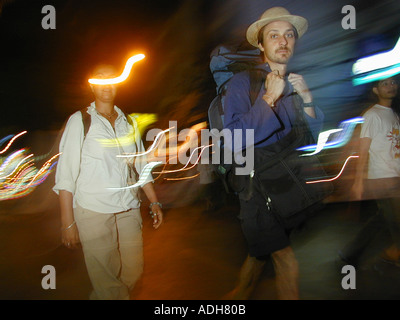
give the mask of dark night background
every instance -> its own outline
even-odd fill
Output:
[[[400,36],[400,1],[396,0],[169,0],[112,0],[0,0],[0,138],[28,130],[12,147],[29,148],[35,156],[45,155],[54,144],[54,137],[70,114],[88,105],[92,100],[87,80],[89,73],[98,62],[111,62],[122,69],[130,56],[141,51],[147,58],[134,65],[131,76],[120,86],[116,104],[128,113],[157,113],[159,120],[155,127],[165,129],[170,121],[177,121],[181,130],[206,119],[208,107],[215,94],[215,86],[209,68],[210,51],[219,44],[228,41],[243,42],[247,27],[267,9],[274,6],[284,6],[293,14],[304,16],[309,22],[309,29],[298,43],[288,70],[303,75],[313,93],[316,102],[324,112],[326,129],[336,128],[341,121],[358,116],[368,106],[366,86],[353,87],[351,80],[351,67],[356,60],[364,56],[392,49]],[[162,230],[154,232],[148,214],[148,206],[143,206],[145,246],[147,268],[144,275],[144,284],[135,299],[218,299],[232,288],[246,253],[233,201],[220,189],[210,189],[214,197],[224,204],[220,210],[206,214],[203,210],[207,203],[198,180],[173,182],[160,180],[155,185],[168,217]],[[0,299],[86,299],[90,286],[80,251],[69,251],[60,244],[58,197],[51,189],[54,185],[54,175],[50,177],[29,196],[0,202]],[[333,261],[337,252],[375,209],[348,200],[351,166],[338,181],[338,195],[310,226],[306,233],[297,237],[294,243],[301,268],[301,290],[304,299],[362,299],[399,297],[398,272],[381,277],[371,273],[357,274],[358,291],[346,291],[340,286],[342,275],[335,269]],[[335,175],[354,147],[351,142],[343,148],[329,149],[323,160]],[[47,263],[57,267],[57,290],[44,291],[40,285],[42,277],[40,270]],[[344,16],[341,12],[344,5],[353,5],[357,13],[355,30],[344,30],[340,24]],[[45,16],[41,12],[44,5],[53,5],[56,11],[56,30],[44,30],[40,24]],[[264,300],[275,298],[269,270],[254,298]]]
[[[398,1],[261,1],[220,0],[138,1],[117,0],[113,1],[39,0],[3,1],[0,23],[1,62],[0,75],[1,135],[14,134],[19,130],[52,129],[57,130],[68,115],[91,102],[91,96],[87,84],[87,74],[98,61],[109,61],[123,68],[128,57],[137,52],[146,53],[146,59],[134,66],[132,75],[120,89],[117,104],[129,112],[153,112],[173,120],[186,119],[195,114],[204,114],[214,94],[214,84],[209,71],[209,54],[216,45],[229,39],[242,40],[247,26],[259,17],[264,10],[275,5],[286,6],[292,13],[305,16],[310,22],[309,30],[299,43],[295,57],[292,61],[293,70],[304,75],[314,93],[316,99],[327,115],[327,124],[334,126],[345,118],[358,115],[361,110],[355,105],[363,93],[362,88],[353,88],[349,80],[351,67],[355,60],[367,54],[392,49],[400,33],[400,6]],[[343,15],[340,8],[347,4],[353,4],[357,11],[357,30],[343,30],[341,26]],[[45,4],[53,5],[56,10],[56,30],[45,30],[40,26],[44,15],[40,12]]]

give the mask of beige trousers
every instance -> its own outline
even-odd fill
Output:
[[[104,214],[85,209],[78,205],[74,212],[75,219],[78,229],[88,274],[93,287],[93,291],[90,296],[90,299],[97,300],[112,300],[129,299],[129,294],[140,277],[143,271],[143,254],[142,221],[140,209],[132,209],[125,212],[114,214]]]

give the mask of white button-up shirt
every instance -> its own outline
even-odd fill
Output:
[[[118,114],[115,124],[115,130],[109,121],[100,115],[96,110],[94,101],[87,110],[91,117],[91,124],[85,139],[84,134],[82,116],[80,111],[72,114],[68,120],[60,142],[60,150],[61,154],[58,161],[53,190],[58,194],[60,189],[72,192],[74,199],[74,208],[78,202],[81,207],[101,213],[116,213],[140,207],[140,201],[137,195],[137,189],[109,189],[113,188],[123,188],[129,186],[128,179],[129,171],[127,162],[135,159],[135,167],[139,175],[147,162],[144,156],[132,158],[116,157],[125,153],[141,153],[145,151],[137,126],[136,119],[132,118],[133,128],[126,119],[125,115],[117,106],[113,107]],[[144,184],[153,181],[150,173]]]

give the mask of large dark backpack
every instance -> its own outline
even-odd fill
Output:
[[[210,56],[210,69],[216,84],[216,96],[211,103],[209,107],[208,114],[209,125],[210,129],[222,130],[224,127],[224,99],[229,80],[231,79],[233,75],[240,72],[253,70],[257,65],[261,63],[260,52],[258,49],[250,49],[244,44],[238,46],[232,45],[220,45],[213,50]],[[252,87],[253,85],[251,99],[254,101],[261,87],[261,82],[259,78],[251,82]]]
[[[213,134],[213,128],[219,133],[224,129],[224,104],[226,91],[229,82],[232,76],[240,72],[248,72],[250,81],[250,96],[251,104],[253,105],[258,95],[267,73],[261,69],[256,68],[262,61],[260,57],[260,50],[253,48],[249,48],[247,43],[239,45],[220,45],[213,50],[210,56],[210,69],[216,84],[216,96],[212,101],[208,110],[208,116],[209,128],[214,140],[219,139],[215,147],[219,148],[221,157],[219,163],[211,164],[214,173],[222,182],[227,193],[236,193],[235,189],[228,180],[228,174],[232,169],[233,163],[225,163],[223,158],[224,150],[223,140],[220,137]]]
[[[296,114],[296,120],[290,133],[278,141],[270,145],[263,147],[254,149],[254,170],[253,175],[249,178],[250,182],[246,184],[247,190],[242,193],[242,198],[248,199],[252,196],[252,192],[257,190],[264,199],[268,210],[276,215],[277,219],[283,222],[295,219],[298,213],[306,216],[314,213],[321,209],[324,205],[323,201],[333,192],[333,185],[329,180],[324,182],[317,182],[327,177],[324,167],[320,161],[318,154],[307,156],[297,149],[306,145],[314,144],[315,142],[301,108],[301,99],[297,94],[293,94],[292,96]]]
[[[306,121],[301,106],[301,100],[297,94],[292,94],[296,115],[296,122],[291,133],[282,140],[267,147],[255,149],[255,168],[254,175],[244,176],[238,176],[234,174],[235,163],[231,164],[223,162],[223,142],[219,145],[221,157],[219,164],[212,164],[215,173],[221,180],[227,192],[239,194],[240,198],[246,200],[250,199],[254,190],[258,191],[265,199],[268,208],[281,219],[287,219],[298,212],[305,210],[312,211],[317,210],[324,199],[333,191],[332,183],[316,184],[308,183],[317,177],[326,177],[326,174],[316,155],[309,157],[301,157],[296,148],[313,143],[313,138]],[[222,130],[224,126],[224,101],[226,88],[231,77],[238,72],[249,71],[251,105],[253,105],[265,80],[266,74],[256,67],[260,63],[258,50],[243,50],[239,47],[219,46],[212,52],[210,67],[217,86],[217,95],[210,105],[208,112],[209,123],[210,129]]]

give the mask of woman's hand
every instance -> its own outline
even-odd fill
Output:
[[[74,223],[71,227],[67,229],[67,227],[63,228],[62,231],[62,242],[67,248],[71,249],[75,249],[79,247],[80,242],[78,230],[76,224]]]
[[[153,227],[156,229],[158,229],[161,225],[163,221],[163,213],[160,206],[157,204],[153,204],[151,208],[153,219]]]
[[[79,237],[78,230],[76,224],[74,220],[73,203],[73,197],[72,193],[65,190],[60,190],[59,194],[61,214],[61,221],[62,243],[68,248],[72,249],[77,248],[80,242]]]
[[[142,188],[144,191],[147,197],[150,201],[151,202],[150,207],[150,209],[152,213],[153,223],[153,227],[157,229],[159,228],[163,221],[162,205],[161,204],[157,199],[152,183],[146,183]]]

